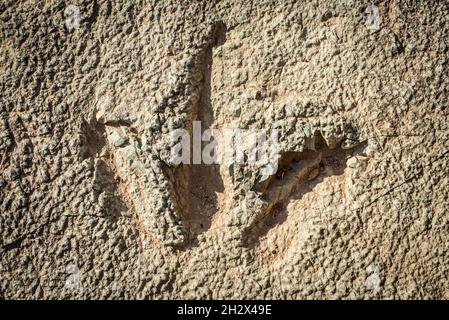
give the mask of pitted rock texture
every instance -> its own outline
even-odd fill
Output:
[[[153,299],[184,298],[365,299],[382,298],[449,299],[449,141],[448,74],[449,8],[445,1],[373,1],[381,21],[379,30],[367,27],[367,8],[372,2],[351,0],[159,1],[5,1],[0,2],[0,236],[0,298],[34,298]],[[170,133],[179,128],[191,132],[196,119],[205,127],[279,130],[279,170],[268,178],[261,179],[262,165],[176,165],[169,156],[174,143]],[[79,17],[66,9],[70,4],[79,10]]]

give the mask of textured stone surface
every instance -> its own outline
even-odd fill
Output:
[[[445,1],[375,1],[382,22],[378,31],[366,26],[368,2],[351,0],[335,1],[258,0],[244,4],[239,1],[98,1],[26,1],[4,0],[0,4],[0,248],[0,298],[358,298],[449,298],[449,166],[448,64],[449,9]],[[279,172],[262,182],[260,167],[245,165],[236,166],[175,165],[170,162],[171,132],[179,128],[191,129],[193,120],[202,120],[203,126],[278,129],[281,155]],[[79,25],[67,24],[69,3],[79,8]]]

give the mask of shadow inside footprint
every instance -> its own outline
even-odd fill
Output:
[[[213,215],[220,209],[218,194],[224,192],[224,185],[219,170],[219,165],[181,165],[174,170],[173,179],[177,182],[173,185],[178,204],[182,222],[194,238],[199,234],[206,232],[210,228]]]
[[[260,193],[263,200],[268,204],[265,212],[252,227],[247,230],[246,239],[246,244],[250,247],[254,247],[258,245],[262,239],[267,235],[269,231],[280,226],[288,220],[289,214],[288,205],[292,202],[299,201],[306,193],[310,192],[327,177],[343,175],[346,167],[346,158],[353,152],[350,150],[345,150],[338,148],[330,150],[322,139],[318,139],[314,150],[306,150],[303,152],[287,152],[282,155],[279,163],[279,167],[275,175],[261,184],[256,185],[254,190]]]

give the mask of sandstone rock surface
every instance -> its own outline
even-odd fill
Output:
[[[0,11],[0,298],[187,299],[331,299],[449,299],[449,110],[448,106],[449,8],[445,1],[394,0],[369,2],[352,0],[158,1],[30,1],[1,0]],[[266,178],[261,165],[175,165],[170,157],[173,130],[190,129],[196,119],[205,127],[278,130],[280,154],[278,171]]]

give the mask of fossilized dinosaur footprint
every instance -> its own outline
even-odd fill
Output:
[[[211,228],[232,225],[241,230],[242,236],[252,241],[260,236],[260,226],[276,208],[287,202],[294,192],[303,185],[303,181],[321,175],[324,169],[323,159],[331,159],[333,154],[337,157],[344,156],[342,152],[332,150],[342,148],[349,148],[357,143],[357,135],[348,121],[339,115],[326,115],[327,121],[322,121],[318,113],[315,118],[310,116],[310,111],[327,109],[325,103],[319,99],[295,98],[286,102],[278,99],[264,100],[257,96],[251,100],[246,100],[257,113],[249,118],[241,101],[229,101],[229,81],[240,91],[230,96],[236,96],[248,89],[245,85],[248,77],[242,75],[243,70],[233,72],[228,57],[238,54],[227,41],[226,27],[220,23],[211,27],[206,42],[192,62],[187,62],[188,76],[182,82],[191,94],[171,96],[177,105],[190,105],[180,119],[180,126],[192,132],[193,121],[200,121],[205,129],[212,127],[217,129],[234,128],[249,129],[264,125],[266,130],[279,130],[279,169],[269,177],[262,174],[263,166],[255,163],[202,165],[175,165],[170,162],[168,149],[174,145],[169,138],[169,128],[162,126],[154,135],[145,130],[146,126],[136,120],[124,119],[109,110],[114,110],[114,97],[103,96],[97,104],[95,119],[96,126],[100,126],[106,141],[103,148],[97,152],[97,156],[110,166],[111,170],[121,181],[121,196],[137,215],[147,230],[165,245],[180,246],[187,243]],[[162,119],[165,115],[157,113],[158,118]],[[169,101],[162,96],[161,101]],[[283,113],[280,119],[278,113]]]

